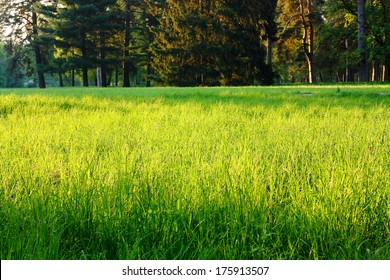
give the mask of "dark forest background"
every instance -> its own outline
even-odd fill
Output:
[[[266,0],[154,0],[122,0],[10,1],[0,0],[0,87],[94,86],[197,86],[264,85],[300,82],[306,83],[331,82],[384,82],[390,80],[390,0],[290,0],[286,1]]]

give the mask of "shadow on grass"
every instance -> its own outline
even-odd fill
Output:
[[[231,89],[229,90],[220,92],[204,91],[182,92],[162,94],[157,97],[168,103],[200,103],[205,105],[212,104],[233,104],[249,106],[282,107],[288,104],[298,107],[320,106],[321,107],[334,107],[357,108],[366,109],[379,106],[390,107],[390,96],[372,93],[356,92],[319,92],[307,90],[305,91],[278,91],[274,90],[270,92],[262,92],[258,90],[249,90],[242,91],[238,89],[235,91]],[[142,102],[148,100],[147,98],[141,98]]]
[[[0,90],[0,101],[3,96],[11,95],[20,97],[37,96],[44,97],[45,102],[57,105],[59,110],[67,111],[79,107],[89,110],[95,110],[101,107],[89,104],[86,109],[84,102],[78,103],[79,99],[89,98],[93,101],[106,100],[116,102],[150,103],[157,102],[169,105],[185,103],[195,103],[207,106],[218,104],[226,104],[252,106],[281,107],[287,104],[299,107],[317,106],[324,107],[338,107],[366,109],[379,106],[390,107],[390,94],[382,94],[390,91],[390,86],[373,86],[369,87],[349,86],[340,87],[334,86],[285,86],[280,87],[226,87],[204,88],[107,88],[51,88],[43,90],[33,89]],[[8,115],[13,109],[0,104],[0,117]],[[50,100],[53,96],[56,100]]]

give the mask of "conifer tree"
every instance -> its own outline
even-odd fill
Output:
[[[130,26],[131,22],[131,1],[129,0],[123,0],[124,12],[124,41],[123,50],[124,48],[123,55],[123,86],[126,87],[130,87],[130,80],[129,76],[130,74],[131,62],[129,59],[130,54],[129,50],[130,46],[131,34]]]
[[[64,0],[61,7],[58,8],[58,15],[55,20],[55,25],[56,45],[66,52],[71,53],[74,55],[68,59],[71,66],[82,70],[83,86],[89,86],[88,70],[98,65],[101,70],[101,85],[106,86],[106,63],[105,59],[106,55],[107,47],[106,43],[109,36],[110,30],[114,28],[114,11],[109,9],[117,1],[109,0],[89,1],[73,0]]]
[[[366,0],[358,0],[358,4],[357,8],[358,12],[358,42],[359,64],[358,63],[359,70],[359,81],[364,82],[368,80],[367,73],[367,59],[366,55],[365,38],[365,6]]]
[[[159,25],[153,29],[156,37],[153,48],[153,66],[160,75],[163,82],[175,85],[215,85],[219,84],[228,85],[253,84],[255,80],[262,81],[266,72],[272,72],[265,64],[265,51],[260,41],[260,31],[258,27],[258,22],[246,16],[251,8],[247,6],[245,2],[236,0],[202,1],[184,1],[176,0],[154,5],[156,17]]]
[[[92,57],[96,57],[95,48],[92,41],[91,42],[90,34],[94,28],[90,17],[98,12],[95,6],[87,2],[81,1],[62,0],[63,6],[58,9],[58,15],[56,21],[56,45],[60,48],[64,49],[67,52],[72,53],[73,56],[69,58],[69,62],[73,67],[82,69],[83,86],[86,87],[89,85],[88,73],[88,69],[92,67]]]

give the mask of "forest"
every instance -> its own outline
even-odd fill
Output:
[[[15,87],[116,86],[232,86],[301,83],[356,82],[385,82],[390,80],[390,0],[384,0],[261,0],[65,0],[61,1],[45,0],[0,0],[0,87]]]

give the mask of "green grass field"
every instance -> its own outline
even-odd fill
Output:
[[[216,88],[52,89],[41,90],[35,89],[0,90],[0,259],[276,259],[390,259],[390,85],[350,86]]]

